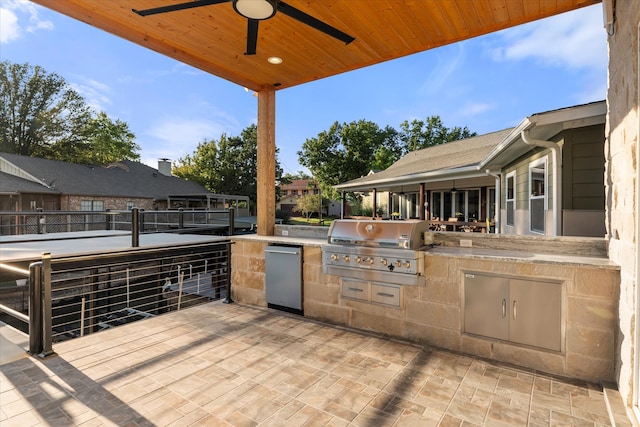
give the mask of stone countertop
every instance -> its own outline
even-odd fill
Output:
[[[504,261],[566,265],[591,267],[616,270],[620,270],[620,266],[607,258],[556,254],[535,253],[523,251],[505,250],[478,248],[448,247],[436,246],[432,248],[428,248],[423,252],[428,256],[440,256],[475,259],[492,259],[500,261]]]
[[[250,241],[270,243],[307,246],[316,247],[320,247],[327,242],[326,239],[300,237],[274,236],[266,236],[254,234],[247,234],[245,235],[237,235],[231,236],[231,241]]]

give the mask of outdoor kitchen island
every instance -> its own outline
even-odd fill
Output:
[[[514,237],[473,233],[429,232],[425,234],[426,245],[421,250],[424,280],[398,286],[398,304],[389,304],[359,298],[344,293],[343,277],[323,272],[322,247],[327,243],[326,230],[321,227],[293,227],[276,225],[276,236],[242,235],[232,237],[232,298],[238,303],[266,307],[265,288],[265,248],[272,243],[303,246],[303,311],[305,317],[387,335],[562,376],[590,381],[614,382],[615,350],[618,343],[617,323],[620,274],[619,267],[607,258],[605,239],[579,238]],[[370,286],[386,285],[371,280]]]

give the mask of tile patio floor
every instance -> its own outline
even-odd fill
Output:
[[[5,359],[0,367],[0,426],[19,426],[326,426],[588,426],[629,425],[618,392],[591,384],[555,378],[547,375],[411,343],[324,324],[277,311],[239,305],[212,302],[54,345],[57,355],[41,361],[23,354]]]

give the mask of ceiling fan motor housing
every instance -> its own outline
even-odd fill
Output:
[[[277,10],[277,0],[233,0],[233,9],[239,14],[249,19],[260,20],[265,20],[274,16]]]

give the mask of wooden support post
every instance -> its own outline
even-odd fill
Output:
[[[275,228],[275,170],[276,166],[275,121],[275,89],[271,86],[265,86],[258,92],[258,114],[257,137],[257,235],[273,236]]]

